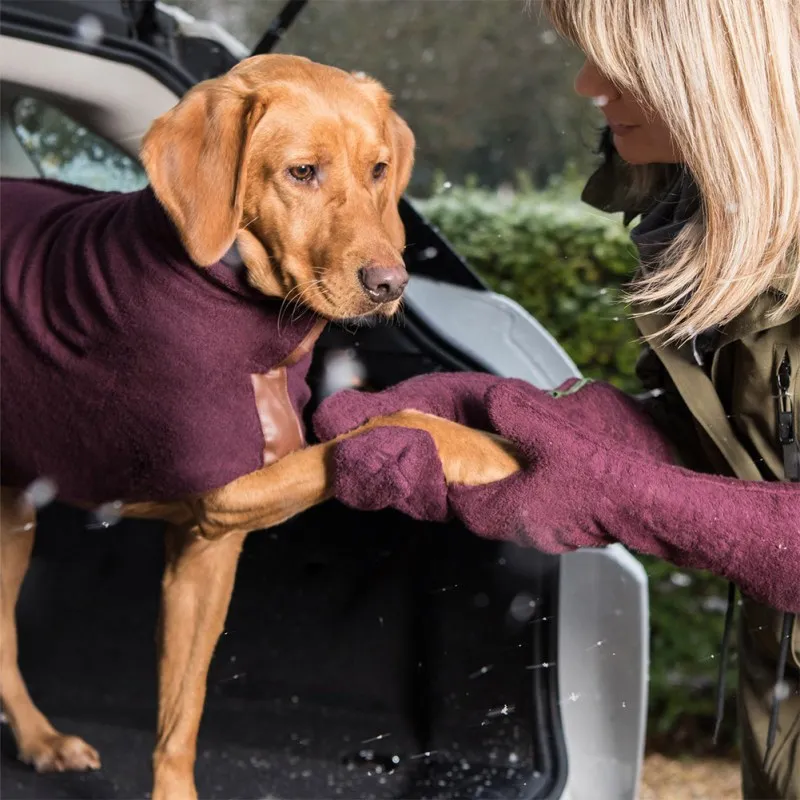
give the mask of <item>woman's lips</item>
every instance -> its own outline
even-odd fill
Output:
[[[640,125],[630,125],[619,123],[609,122],[609,126],[613,134],[619,137],[623,137],[631,133],[637,129]]]

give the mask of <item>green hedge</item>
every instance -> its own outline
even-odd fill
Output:
[[[538,193],[529,187],[503,195],[472,187],[442,188],[427,199],[412,201],[492,288],[518,301],[555,336],[585,375],[609,381],[630,392],[640,388],[633,371],[640,347],[637,330],[620,302],[621,290],[635,269],[637,255],[619,215],[605,215],[580,202],[578,184],[571,183]],[[714,686],[727,585],[709,574],[681,571],[656,559],[642,558],[650,579],[651,613],[650,742],[661,749],[668,743],[699,751],[709,746],[715,703]],[[734,714],[729,711],[721,742],[726,746],[735,741]],[[732,674],[728,678],[729,696],[736,684]]]
[[[638,332],[620,303],[620,287],[630,278],[636,263],[635,250],[620,220],[594,210],[576,200],[567,199],[562,192],[520,192],[504,196],[483,190],[460,187],[441,192],[415,204],[442,232],[469,264],[496,290],[517,300],[546,326],[585,373],[629,389],[635,386],[632,380],[634,364],[639,351]]]

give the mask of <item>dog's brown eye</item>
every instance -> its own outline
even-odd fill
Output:
[[[383,177],[388,167],[389,166],[385,163],[382,162],[375,165],[372,171],[373,179],[377,180]]]
[[[315,174],[315,168],[311,165],[307,165],[292,166],[289,170],[290,175],[295,179],[301,182],[307,182],[313,178]]]

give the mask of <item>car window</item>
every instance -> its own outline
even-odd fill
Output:
[[[22,97],[14,104],[12,114],[14,131],[42,177],[84,186],[98,190],[133,191],[144,187],[148,181],[144,171],[137,161],[106,140],[93,133],[56,107],[33,97]]]

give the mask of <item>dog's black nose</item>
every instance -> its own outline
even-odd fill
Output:
[[[401,296],[409,280],[408,273],[403,265],[387,266],[370,264],[360,269],[358,274],[360,282],[366,293],[373,302],[382,303],[394,301]]]

